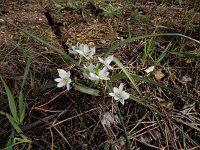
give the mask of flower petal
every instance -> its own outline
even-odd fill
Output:
[[[80,50],[75,50],[82,56],[84,56],[84,52]]]
[[[109,95],[113,97],[116,96],[115,93],[109,93]]]
[[[65,83],[63,82],[59,82],[57,85],[58,88],[65,86]]]
[[[119,99],[120,102],[123,106],[125,102],[124,103],[124,99],[120,98],[122,99]]]
[[[89,73],[89,79],[92,80],[99,80],[99,78],[96,74],[92,73]]]
[[[124,100],[129,98],[130,97],[129,93],[128,93],[124,91],[122,93],[122,97]]]
[[[70,90],[70,85],[69,82],[66,86],[68,91]]]
[[[60,82],[64,79],[60,78],[56,78],[57,79],[53,79],[55,80],[53,81]]]
[[[100,63],[101,61],[101,63],[105,61],[101,58],[99,56],[98,59]]]
[[[70,72],[69,70],[67,73],[66,71],[66,77],[70,78],[71,73]]]
[[[119,87],[119,91],[122,92],[123,90],[124,84],[122,82]]]
[[[110,64],[113,60],[113,55],[111,55],[109,56],[104,60],[108,63],[106,64]]]
[[[61,69],[57,69],[59,74],[60,79],[61,78],[65,78],[67,73],[65,70]]]
[[[96,49],[97,48],[94,47],[90,48],[90,54],[93,55],[95,54],[96,50]]]
[[[85,52],[89,52],[90,50],[87,44],[84,44],[83,49],[84,54]]]
[[[114,93],[119,93],[119,89],[116,87],[113,88]]]

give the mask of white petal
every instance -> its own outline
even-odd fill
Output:
[[[128,93],[124,91],[123,90],[122,95],[123,99],[128,99],[130,97],[129,93]]]
[[[99,71],[99,74],[102,74],[100,75],[105,74],[106,70],[107,72],[107,67],[104,67],[103,69]]]
[[[119,87],[119,91],[122,92],[123,90],[124,84],[122,82]]]
[[[78,53],[82,56],[84,56],[84,52],[80,50],[77,50]]]
[[[109,65],[107,66],[109,70],[113,70],[113,67]]]
[[[89,52],[90,51],[88,45],[86,44],[84,44],[83,49],[84,53],[87,52]]]
[[[69,83],[66,85],[67,87],[68,92],[70,89],[70,84]]]
[[[103,63],[105,61],[101,58],[99,57],[98,56],[99,62]]]
[[[91,55],[94,55],[96,51],[95,47],[94,47],[90,48],[91,53],[90,51]]]
[[[92,80],[99,80],[99,78],[96,74],[92,73],[89,73],[89,77],[90,75],[89,79]]]
[[[119,97],[118,96],[114,96],[115,101],[116,100],[119,100]]]
[[[113,61],[113,55],[109,56],[104,60],[109,64]]]
[[[113,97],[116,96],[115,93],[109,93],[109,95]]]
[[[113,88],[114,93],[119,93],[119,89],[116,87]]]
[[[59,82],[57,85],[57,87],[61,87],[65,86],[65,83],[63,82]]]
[[[76,46],[72,46],[72,50],[76,50]]]
[[[85,73],[83,73],[83,77],[85,78],[89,78],[89,75]]]
[[[70,78],[71,73],[70,72],[69,70],[67,73],[66,71],[66,77]]]
[[[91,63],[88,67],[88,68],[91,73],[94,69],[94,65]]]
[[[57,79],[53,79],[55,80],[53,81],[60,82],[64,79],[60,78],[56,78]]]
[[[119,99],[119,101],[120,101],[123,106],[124,104],[124,99]]]
[[[70,53],[75,55],[76,54],[78,54],[76,50],[69,50],[69,54]]]
[[[62,69],[57,69],[57,70],[60,76],[60,74],[66,74],[66,71]]]
[[[156,66],[152,66],[143,71],[147,72],[145,73],[149,73],[153,71],[154,71],[155,67]]]
[[[71,83],[73,81],[69,78],[67,83]]]

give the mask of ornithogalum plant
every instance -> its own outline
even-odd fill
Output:
[[[106,86],[106,82],[104,81],[110,80],[109,74],[111,73],[108,71],[113,71],[113,66],[112,68],[111,64],[114,58],[113,54],[104,59],[99,57],[97,58],[99,59],[94,59],[94,57],[93,57],[96,51],[96,50],[95,46],[90,46],[86,44],[75,44],[77,45],[70,47],[72,48],[68,50],[70,54],[78,56],[80,63],[82,67],[82,73],[85,80],[90,80],[90,81],[95,83],[96,84],[100,82],[102,84]],[[56,69],[58,70],[59,78],[54,79],[57,83],[57,87],[66,87],[69,91],[71,88],[70,84],[72,83],[72,79],[70,77],[70,71],[66,71],[62,69]],[[124,84],[122,82],[119,87],[120,88],[114,87],[113,89],[113,93],[110,93],[108,94],[114,98],[114,100],[118,101],[123,105],[124,105],[124,101],[129,98],[129,94],[127,92],[123,91]]]

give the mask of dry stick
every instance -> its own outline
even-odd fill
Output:
[[[63,120],[59,122],[52,125],[52,127],[54,127],[62,123],[72,119],[80,116],[84,114],[88,113],[97,109],[99,108],[94,108],[92,109],[91,109],[82,113],[79,113],[79,114],[69,118]]]
[[[37,108],[42,107],[50,103],[60,96],[61,95],[67,91],[68,90],[65,90],[63,91],[56,96],[51,100],[46,103],[41,105],[35,108]]]
[[[54,128],[58,133],[64,140],[69,146],[72,150],[73,149],[69,142],[63,135],[55,126]]]

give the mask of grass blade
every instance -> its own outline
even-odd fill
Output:
[[[17,108],[12,94],[9,88],[1,76],[0,77],[6,91],[7,96],[8,100],[9,107],[12,115],[16,122],[18,122],[17,112]]]
[[[137,81],[142,81],[158,87],[162,88],[174,93],[179,96],[185,97],[191,100],[198,102],[200,105],[200,101],[197,99],[190,96],[188,96],[188,95],[173,88],[167,86],[163,84],[156,82],[152,80],[150,80],[144,77],[140,77],[135,75],[131,75],[132,78]],[[127,76],[123,73],[121,74],[115,74],[115,75],[111,77],[111,81],[117,80],[123,78],[127,78]]]
[[[8,114],[6,114],[6,116],[14,128],[17,132],[19,135],[20,133],[20,135],[23,139],[27,140],[28,143],[28,141],[31,142],[27,139],[28,138],[21,133],[23,133],[21,129],[20,128],[13,119],[12,116],[11,116]]]
[[[159,34],[155,34],[147,35],[139,36],[131,38],[126,39],[122,41],[118,42],[110,47],[108,50],[108,51],[105,52],[103,56],[105,58],[114,50],[118,47],[128,43],[130,43],[137,40],[148,38],[152,37],[167,36],[176,36],[185,38],[195,42],[198,44],[200,44],[200,41],[197,40],[185,35],[177,33],[161,33]]]
[[[53,50],[58,53],[66,59],[73,63],[74,64],[78,67],[81,68],[80,64],[75,60],[68,55],[63,51],[50,44],[42,39],[32,34],[25,30],[18,27],[14,24],[10,22],[5,19],[4,19],[5,21],[16,28],[22,32],[26,35],[27,35],[32,38],[32,39],[45,45]]]
[[[113,59],[116,64],[120,67],[125,74],[132,84],[133,86],[139,94],[141,97],[142,95],[142,94],[138,87],[137,86],[134,80],[124,66],[117,58],[115,58]]]
[[[22,49],[24,57],[26,64],[25,70],[22,83],[21,86],[20,92],[19,95],[19,111],[18,109],[19,113],[19,117],[20,125],[23,121],[25,116],[25,103],[23,95],[23,88],[26,82],[27,77],[30,69],[31,60],[31,56],[28,56],[25,51],[26,50]]]

